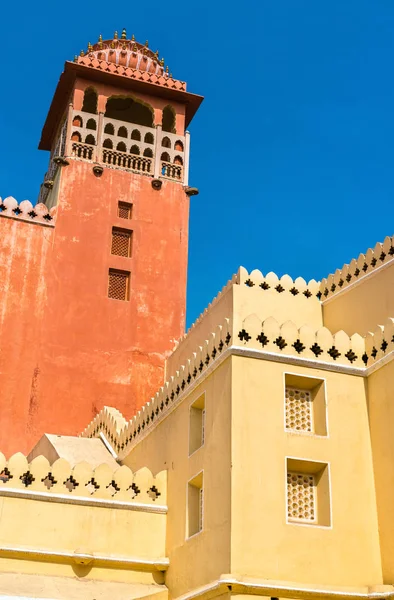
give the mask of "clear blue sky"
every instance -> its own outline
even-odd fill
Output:
[[[205,100],[192,125],[191,184],[201,190],[191,205],[188,295],[188,324],[193,321],[241,263],[245,268],[320,279],[394,231],[394,151],[394,2],[390,0],[256,0],[242,3],[226,0],[173,3],[152,0],[148,3],[62,3],[24,0],[4,3],[0,28],[3,52],[0,85],[0,128],[1,132],[0,195],[35,200],[47,164],[48,154],[37,150],[40,133],[64,61],[97,39],[99,32],[106,38],[125,27],[140,41],[149,40],[151,48],[160,50],[175,77],[188,81],[188,90],[205,96]]]

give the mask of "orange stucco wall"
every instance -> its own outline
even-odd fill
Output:
[[[3,451],[9,454],[17,450],[28,451],[44,432],[77,435],[104,405],[113,405],[129,417],[150,398],[162,383],[165,358],[184,329],[187,256],[189,200],[181,185],[165,180],[160,191],[152,190],[150,178],[124,171],[105,168],[100,178],[95,176],[89,163],[70,160],[70,165],[62,169],[55,229],[0,217],[0,287],[2,298],[0,309],[0,433]],[[131,285],[129,302],[107,298],[109,268],[131,271]],[[131,259],[111,255],[112,226],[133,229],[133,249]],[[117,218],[118,200],[133,203],[132,220]]]

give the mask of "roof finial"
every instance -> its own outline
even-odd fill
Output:
[[[164,66],[164,59],[163,57],[160,61],[160,64],[163,68]]]
[[[167,75],[169,72],[169,68],[167,64],[165,71]]]
[[[121,39],[127,39],[127,35],[126,30],[127,29],[123,28],[121,36]]]
[[[92,52],[93,48],[92,44],[89,42],[88,43],[88,52]]]
[[[74,57],[74,62],[77,62],[78,61],[78,57],[76,54]]]
[[[98,42],[102,42],[102,34],[100,34],[98,40]]]
[[[81,50],[80,55],[82,57],[85,55],[84,50]]]
[[[133,33],[132,36],[131,41],[135,41],[135,37]]]
[[[148,40],[146,40],[145,45],[146,49],[147,48],[149,47]]]
[[[116,30],[114,33],[114,40],[118,40],[118,33]]]

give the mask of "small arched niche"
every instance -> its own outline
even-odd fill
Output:
[[[85,90],[84,95],[82,110],[84,112],[93,114],[97,114],[97,106],[98,98],[97,93],[95,89],[90,87]]]
[[[124,142],[119,142],[116,149],[119,151],[126,152],[127,150],[126,146]]]
[[[111,140],[107,138],[107,139],[104,140],[103,145],[104,148],[111,149],[113,148],[113,144],[112,140]]]
[[[95,137],[91,134],[90,134],[86,136],[85,141],[86,144],[95,145]]]
[[[114,135],[115,129],[114,131],[114,127],[112,123],[108,123],[105,125],[104,132],[105,133],[110,135]]]
[[[80,133],[75,131],[72,135],[71,138],[72,141],[81,142],[81,137]]]
[[[123,126],[121,126],[118,130],[118,137],[128,138],[127,137],[128,135],[127,128]]]
[[[184,151],[184,147],[183,143],[179,140],[178,139],[175,143],[174,148],[176,151],[180,151],[182,152]]]
[[[166,162],[170,162],[170,157],[168,153],[167,152],[163,152],[161,155],[161,160]]]
[[[146,148],[143,153],[143,156],[146,157],[153,158],[153,154],[152,149],[148,148]]]
[[[140,130],[134,129],[131,134],[131,139],[138,141],[142,140],[141,139],[141,135],[139,131]]]
[[[77,115],[73,117],[72,125],[75,127],[83,127],[83,122],[82,118],[78,115]]]
[[[169,138],[168,137],[164,137],[162,140],[162,147],[169,148],[171,148],[171,142]]]
[[[175,111],[171,105],[167,105],[163,110],[162,117],[162,130],[168,132],[172,133],[176,133],[175,124]]]
[[[183,161],[181,157],[177,155],[178,156],[175,156],[174,160],[174,164],[179,165],[183,165]]]
[[[153,127],[154,112],[151,106],[131,97],[117,96],[112,96],[107,100],[105,116],[109,118],[136,124],[148,127]]]
[[[138,146],[136,145],[134,145],[130,148],[130,152],[131,154],[140,155],[140,150]]]
[[[149,132],[145,134],[144,141],[145,143],[152,144],[154,143],[154,137],[152,133]]]
[[[90,119],[87,121],[86,128],[92,130],[96,130],[97,127],[96,122],[94,119]]]

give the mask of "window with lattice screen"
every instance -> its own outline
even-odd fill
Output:
[[[285,373],[284,405],[285,413],[285,429],[290,433],[297,433],[313,435],[327,435],[327,408],[325,382],[321,379],[313,377],[307,377],[289,373]]]
[[[118,217],[120,218],[127,219],[131,219],[132,217],[132,205],[131,203],[123,202],[119,201],[121,202],[118,202]]]
[[[294,523],[325,526],[330,526],[331,522],[331,498],[329,468],[329,464],[315,461],[287,457],[286,461],[287,465],[286,474],[286,497],[287,523]]]
[[[108,297],[114,299],[126,301],[129,299],[129,287],[130,273],[128,272],[111,269],[109,270],[108,293]]]
[[[129,257],[131,256],[131,244],[132,232],[129,230],[124,230],[119,228],[113,227],[112,231],[112,235],[111,254],[120,256]]]

